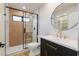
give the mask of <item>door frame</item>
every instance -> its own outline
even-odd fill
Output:
[[[1,20],[3,20],[2,23],[4,23],[0,26],[2,26],[2,30],[3,30],[1,34],[2,35],[1,42],[1,43],[5,45],[2,47],[0,47],[1,50],[0,55],[2,56],[6,56],[6,10],[5,5],[7,4],[3,3],[0,3],[1,8],[0,12],[1,10]]]

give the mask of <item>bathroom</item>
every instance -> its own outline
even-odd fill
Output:
[[[1,44],[2,44],[2,48],[0,48],[2,53],[1,55],[0,53],[0,55],[13,56],[63,56],[64,55],[69,56],[67,55],[73,56],[77,56],[78,52],[79,52],[78,47],[78,33],[79,35],[78,29],[79,31],[78,26],[79,26],[78,21],[78,7],[79,9],[78,5],[79,5],[78,3],[7,3],[5,4],[1,3],[0,6],[3,6],[1,7],[0,8],[0,12],[3,12],[4,15],[2,15],[3,17],[1,18],[0,16],[0,24],[3,24],[1,25],[0,26],[1,27],[0,32],[4,33],[2,34],[4,35],[0,34],[0,39],[2,38],[4,40],[0,40],[2,43],[0,43]],[[63,21],[61,23],[59,20]],[[57,25],[61,24],[60,25],[60,26]],[[62,54],[61,52],[62,49]],[[58,20],[59,22],[58,24]],[[2,8],[3,7],[5,8]],[[2,19],[4,20],[1,20]],[[70,53],[67,53],[68,52]]]

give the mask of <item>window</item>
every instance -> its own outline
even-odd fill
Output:
[[[13,21],[22,21],[22,17],[18,16],[13,16]]]

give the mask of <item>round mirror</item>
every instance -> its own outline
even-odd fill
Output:
[[[59,5],[54,11],[51,16],[51,22],[54,28],[57,28],[55,29],[63,31],[66,30],[71,29],[77,25],[78,23],[78,9],[77,5],[78,7],[77,3],[63,3]]]

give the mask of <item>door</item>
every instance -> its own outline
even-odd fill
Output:
[[[3,46],[2,48],[2,44],[6,43],[5,42],[5,28],[3,27],[5,27],[4,23],[5,25],[4,20],[4,4],[2,3],[0,3],[0,56],[3,55],[4,57],[5,53],[5,47]]]
[[[23,22],[22,21],[23,13],[24,12],[20,11],[14,9],[6,8],[6,21],[7,19],[6,28],[6,55],[16,55],[16,53],[23,50]]]
[[[31,14],[28,13],[28,14],[26,12],[25,14],[25,18],[23,19],[24,25],[24,44],[26,44],[27,46],[27,44],[32,42],[33,41],[32,36],[32,23]],[[29,17],[28,15],[29,14]]]
[[[6,18],[7,22],[6,27],[6,55],[17,55],[15,54],[21,51],[24,51],[24,47],[25,49],[28,42],[29,43],[33,42],[34,39],[36,40],[34,41],[35,43],[37,39],[37,16],[36,18],[37,15],[33,17],[33,14],[28,13],[21,11],[15,9],[7,8],[6,13]],[[36,23],[33,24],[33,22],[36,22]],[[32,29],[35,27],[35,30]],[[35,34],[33,34],[34,32]],[[35,35],[35,37],[33,36]]]
[[[20,21],[14,21],[14,20],[10,22],[9,23],[9,46],[11,47],[23,44],[23,26],[22,17],[14,16],[13,15],[13,19],[17,17],[18,19],[15,20],[18,20],[20,18],[22,20]]]
[[[23,12],[17,10],[9,9],[9,46],[11,47],[23,44],[23,21],[22,23]]]
[[[24,48],[26,48],[27,44],[34,42],[37,42],[37,15],[35,14],[25,13],[25,18],[23,19],[24,25]]]

